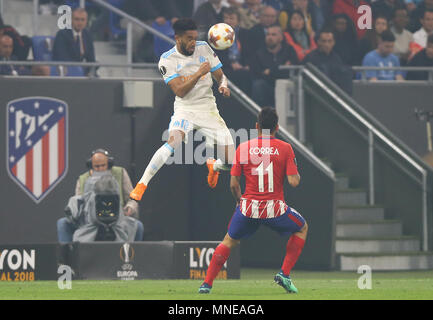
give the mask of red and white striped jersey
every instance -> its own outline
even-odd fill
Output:
[[[280,200],[254,200],[242,198],[240,202],[240,210],[246,217],[263,219],[270,218],[274,218],[279,216],[283,214],[287,211],[288,206],[284,201]]]
[[[231,172],[231,176],[240,176],[244,173],[246,180],[246,186],[245,191],[241,198],[240,209],[243,214],[248,217],[261,219],[278,217],[286,211],[288,206],[284,201],[284,181],[287,175],[293,175],[298,174],[296,159],[292,148],[290,144],[270,136],[261,136],[256,139],[250,140],[239,145],[237,149]]]

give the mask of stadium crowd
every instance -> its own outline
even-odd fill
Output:
[[[206,39],[207,31],[211,25],[223,21],[235,28],[236,43],[226,51],[216,51],[224,66],[224,71],[233,82],[263,105],[272,105],[271,93],[276,79],[286,75],[278,69],[278,65],[301,65],[309,62],[315,65],[337,83],[347,83],[347,77],[356,78],[360,76],[351,71],[351,66],[380,67],[421,66],[432,66],[433,56],[433,0],[205,0],[120,0],[111,2],[129,14],[173,38],[174,34],[171,25],[180,17],[191,17],[198,23],[200,40]],[[121,19],[116,22],[109,18],[105,10],[88,7],[89,21],[87,28],[83,28],[83,38],[75,31],[68,36],[63,30],[56,34],[53,60],[80,61],[96,61],[91,38],[109,40],[111,27],[115,22],[120,29],[126,25]],[[0,59],[5,60],[27,60],[32,40],[19,34],[12,26],[4,25],[0,16]],[[169,43],[161,44],[153,35],[139,28],[134,28],[134,62],[158,62],[160,54],[172,47]],[[388,80],[427,80],[428,72],[403,72],[396,70],[373,70],[365,73],[369,81]],[[371,29],[362,28],[361,24],[368,22],[364,11],[358,12],[358,8],[363,5],[370,6],[372,14]],[[16,69],[2,67],[0,74],[20,74]],[[7,56],[8,49],[3,49],[11,38],[13,43],[12,55]],[[45,0],[42,5],[58,5],[62,1]],[[342,87],[347,91],[351,89]]]

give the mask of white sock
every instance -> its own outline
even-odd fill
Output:
[[[217,171],[227,171],[231,170],[231,164],[227,164],[223,163],[221,159],[217,159],[214,164],[213,167],[214,170]]]
[[[146,168],[144,173],[139,182],[140,183],[142,183],[147,186],[149,182],[152,178],[159,170],[165,163],[174,151],[174,149],[167,143],[166,143],[158,149],[153,156],[151,160]]]

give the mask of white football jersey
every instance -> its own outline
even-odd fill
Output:
[[[212,72],[222,67],[222,65],[218,57],[205,41],[196,41],[196,46],[194,52],[191,56],[186,56],[178,52],[176,46],[170,50],[162,54],[158,66],[166,84],[172,80],[179,77],[184,80],[193,75],[199,68],[201,64],[207,61],[210,63],[211,71],[202,77],[191,90],[183,98],[176,96],[174,104],[174,112],[178,109],[189,111],[211,111],[216,109],[215,98],[213,94],[212,87],[213,83],[211,73]]]

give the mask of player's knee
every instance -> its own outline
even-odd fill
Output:
[[[167,142],[173,149],[175,149],[180,146],[182,142],[184,139],[185,134],[184,133],[179,131],[180,132],[175,132],[171,134]]]
[[[236,246],[240,243],[240,240],[238,240],[231,238],[227,233],[223,240],[223,244],[227,247],[231,249],[232,248]]]
[[[304,225],[300,231],[301,233],[306,234],[307,234],[308,230],[308,225],[306,221],[305,221]]]

